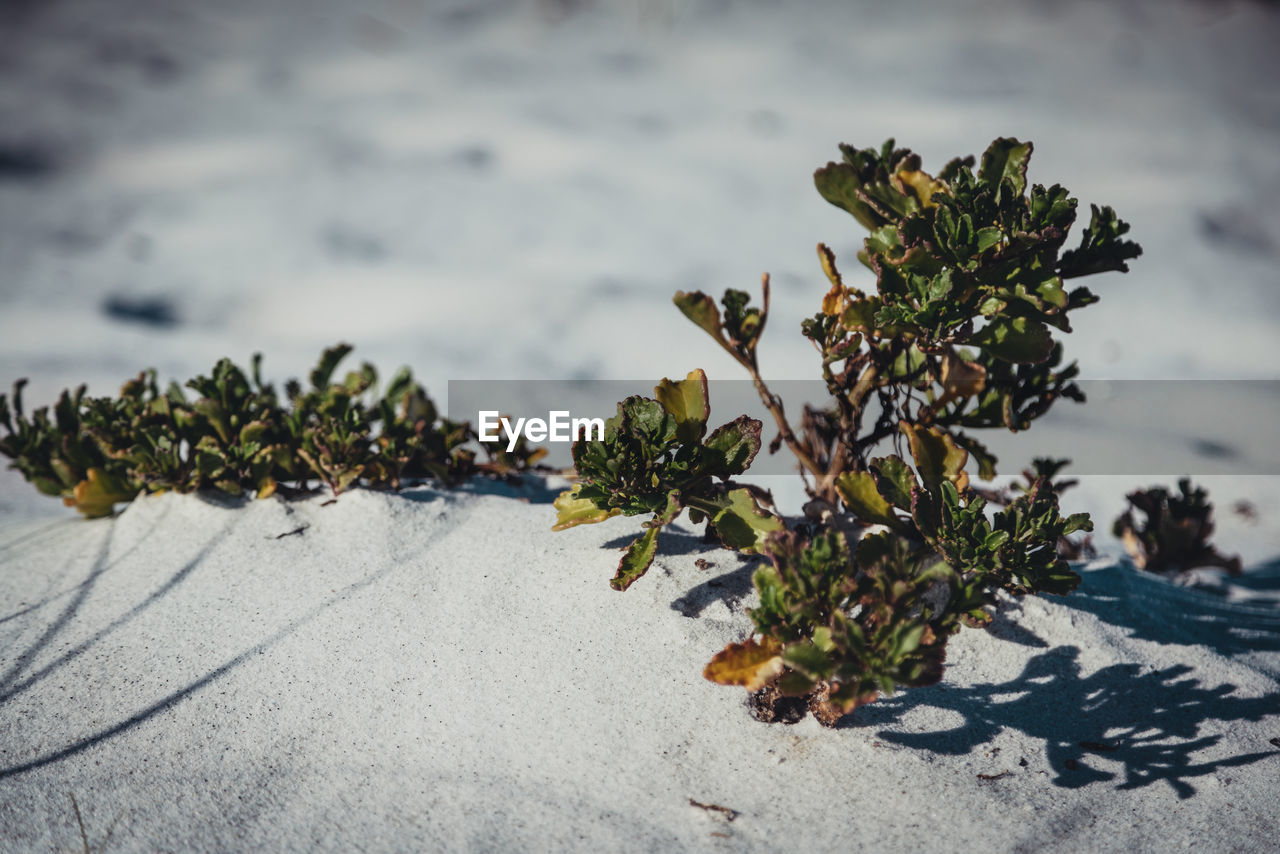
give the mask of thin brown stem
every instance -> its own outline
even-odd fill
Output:
[[[817,478],[821,478],[823,473],[808,451],[795,435],[787,419],[781,399],[770,391],[760,374],[754,348],[745,354],[721,341],[722,347],[749,372],[759,397],[776,422],[780,437],[797,458],[801,465]],[[758,342],[767,321],[770,302],[770,277],[767,272],[762,275],[762,297],[763,307],[761,317],[761,324],[755,338]]]
[[[786,417],[782,401],[769,390],[755,365],[747,362],[742,362],[752,377],[757,392],[762,402],[774,418],[780,435],[784,442],[797,458],[801,465],[817,478],[822,478],[824,474],[807,450],[795,435]]]

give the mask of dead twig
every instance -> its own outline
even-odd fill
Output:
[[[699,802],[692,798],[688,798],[690,805],[710,812],[713,811],[723,814],[729,822],[734,821],[740,814],[739,812],[730,808],[719,805]]]

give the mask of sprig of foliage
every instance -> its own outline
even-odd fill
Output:
[[[1064,492],[1078,485],[1078,480],[1057,477],[1070,464],[1071,460],[1039,457],[1032,460],[1032,464],[1021,472],[1022,481],[1015,481],[1002,488],[986,488],[974,486],[973,491],[991,503],[1001,507],[1009,505],[1016,497],[1034,487],[1041,478],[1047,479],[1053,492],[1060,496]],[[1091,559],[1098,555],[1090,535],[1076,537],[1065,535],[1058,539],[1057,548],[1059,557],[1072,561]]]
[[[1120,538],[1138,568],[1154,573],[1167,575],[1202,567],[1220,567],[1232,575],[1242,574],[1240,556],[1225,556],[1209,542],[1215,528],[1212,520],[1213,508],[1203,488],[1193,486],[1189,478],[1181,478],[1178,483],[1179,494],[1158,486],[1134,491],[1127,495],[1129,506],[1113,523],[1113,534]],[[1140,522],[1135,513],[1143,515]]]
[[[749,371],[779,426],[779,438],[796,454],[814,497],[835,505],[838,479],[846,471],[865,471],[876,445],[896,434],[899,422],[938,427],[973,455],[984,480],[994,476],[997,459],[968,430],[997,427],[1022,431],[1062,398],[1082,401],[1075,363],[1062,365],[1063,353],[1051,330],[1070,332],[1070,313],[1098,301],[1086,287],[1066,288],[1067,279],[1107,270],[1128,270],[1125,261],[1141,254],[1139,246],[1121,238],[1129,229],[1109,208],[1094,208],[1090,225],[1078,248],[1063,252],[1078,204],[1061,186],[1027,185],[1026,173],[1033,145],[1000,138],[990,145],[975,173],[973,158],[951,160],[936,178],[921,170],[920,157],[888,142],[879,150],[840,146],[845,159],[816,171],[814,181],[823,198],[851,213],[870,232],[857,258],[876,275],[874,294],[846,284],[831,250],[820,243],[818,257],[830,287],[817,314],[802,323],[802,333],[820,354],[822,375],[836,405],[827,409],[805,408],[800,431],[792,430],[779,399],[767,391],[755,359],[756,345],[768,319],[769,287],[765,276],[763,308],[750,307],[745,292],[729,290],[722,299],[723,313],[704,292],[676,293],[675,304]]]
[[[624,590],[646,573],[656,554],[658,532],[687,509],[694,524],[704,521],[727,547],[749,552],[758,550],[769,532],[782,528],[780,519],[759,507],[760,494],[752,488],[736,485],[729,479],[746,471],[760,449],[761,422],[742,416],[707,433],[710,406],[706,375],[697,369],[681,381],[663,380],[655,389],[655,398],[632,396],[619,404],[617,415],[607,420],[602,441],[577,440],[573,447],[573,460],[580,480],[553,502],[559,514],[553,531],[602,521],[617,515],[651,515],[643,534],[627,548],[610,583],[616,590]]]
[[[185,384],[195,397],[174,382],[162,393],[151,370],[124,384],[118,397],[87,398],[84,387],[62,394],[52,412],[42,406],[26,418],[22,401],[23,379],[14,384],[12,411],[6,397],[0,394],[0,422],[9,434],[0,440],[0,451],[40,492],[59,497],[88,517],[109,515],[116,503],[128,501],[140,492],[215,490],[234,495],[249,491],[266,498],[285,484],[304,491],[315,478],[337,494],[360,482],[374,488],[399,489],[408,480],[432,478],[451,485],[480,472],[506,474],[527,469],[545,452],[524,447],[478,464],[467,444],[474,436],[468,424],[441,418],[428,395],[405,368],[395,376],[382,394],[377,393],[378,372],[368,363],[334,383],[334,371],[353,348],[341,344],[324,352],[305,389],[297,380],[286,383],[286,401],[260,375],[261,356],[255,355],[248,374],[229,360],[220,360],[208,376],[198,376]]]

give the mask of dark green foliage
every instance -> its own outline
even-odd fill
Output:
[[[760,308],[743,291],[728,289],[719,303],[703,292],[677,292],[676,306],[747,370],[779,429],[770,451],[785,445],[797,456],[811,499],[803,532],[786,531],[731,540],[719,518],[707,512],[727,545],[766,551],[772,563],[756,572],[755,636],[715,655],[704,674],[713,681],[744,686],[764,697],[805,696],[824,723],[900,685],[925,685],[941,678],[946,639],[963,625],[984,625],[999,594],[1067,593],[1080,582],[1061,554],[1078,546],[1068,535],[1093,528],[1087,515],[1060,515],[1056,461],[1038,461],[1024,488],[982,493],[971,486],[966,467],[971,458],[984,480],[995,476],[997,460],[969,430],[1027,428],[1059,399],[1084,400],[1054,332],[1070,332],[1069,314],[1098,300],[1088,289],[1064,284],[1069,278],[1126,267],[1141,252],[1110,208],[1096,208],[1079,248],[1063,251],[1078,205],[1061,186],[1027,185],[1032,144],[998,138],[980,158],[954,159],[935,178],[922,170],[919,157],[888,142],[878,150],[841,146],[843,161],[817,170],[814,181],[823,198],[850,213],[870,232],[858,257],[876,278],[872,294],[846,284],[830,248],[817,246],[829,287],[819,313],[801,323],[801,333],[819,353],[821,372],[834,406],[805,408],[797,431],[760,373],[756,349],[769,314],[769,278],[764,276]],[[696,500],[713,480],[702,475],[717,434],[701,446],[706,408],[688,406],[692,393],[664,397],[662,385],[657,400],[624,400],[604,442],[574,448],[581,483],[561,497],[559,528],[621,514],[652,513],[649,531],[626,551],[613,584],[621,590],[644,571],[657,549],[656,530],[687,505],[703,516]],[[759,448],[759,425],[753,425],[750,454],[729,473],[740,474]],[[889,439],[910,454],[873,457],[873,450]],[[695,409],[702,415],[684,429],[679,422]],[[869,524],[884,528],[857,538],[853,534]]]
[[[865,535],[852,550],[845,532],[829,528],[806,538],[791,532],[773,537],[768,550],[772,563],[756,571],[754,581],[762,604],[751,612],[758,633],[776,645],[783,667],[775,683],[784,695],[807,695],[824,685],[824,702],[843,712],[892,690],[895,684],[914,685],[932,684],[941,678],[949,614],[929,602],[930,591],[946,583],[946,567],[927,551],[889,533]],[[707,675],[714,680],[717,663],[714,658]]]
[[[963,625],[980,626],[988,622],[999,589],[1013,594],[1070,592],[1080,581],[1057,552],[1057,539],[1092,526],[1084,514],[1063,518],[1048,480],[1042,477],[990,519],[986,513],[987,502],[971,490],[961,491],[952,480],[955,467],[931,461],[920,442],[915,466],[925,479],[921,483],[907,463],[895,456],[873,460],[871,475],[847,480],[851,504],[862,519],[885,525],[889,530],[863,535],[852,550],[842,529],[820,526],[809,540],[792,533],[773,537],[768,546],[773,565],[757,571],[754,582],[762,604],[752,612],[758,633],[772,640],[783,665],[775,684],[782,695],[811,695],[822,690],[822,704],[837,716],[901,685],[927,685],[941,678],[946,639]],[[718,682],[715,659],[706,674]]]
[[[250,491],[264,498],[286,483],[304,491],[315,478],[337,493],[361,482],[375,488],[399,489],[406,480],[432,478],[450,484],[482,471],[504,474],[525,469],[541,454],[524,448],[477,465],[474,452],[464,446],[473,436],[469,425],[440,418],[432,402],[406,369],[397,374],[383,394],[377,394],[377,371],[367,363],[335,384],[332,374],[352,348],[344,344],[324,352],[306,391],[295,380],[286,384],[286,402],[260,377],[260,357],[254,357],[250,374],[223,358],[210,373],[187,382],[194,399],[175,383],[161,393],[151,371],[125,383],[118,398],[85,398],[83,388],[62,394],[52,413],[41,407],[25,418],[21,397],[23,380],[14,385],[12,412],[5,397],[0,394],[0,421],[9,433],[0,442],[0,450],[42,493],[59,496],[88,516],[109,515],[115,503],[130,500],[140,492],[216,490],[235,495]]]
[[[1159,486],[1132,492],[1127,497],[1130,507],[1113,522],[1113,533],[1121,539],[1138,568],[1165,575],[1201,567],[1220,567],[1235,576],[1242,572],[1240,557],[1228,557],[1217,550],[1209,541],[1215,528],[1212,519],[1213,508],[1202,488],[1194,487],[1189,479],[1184,478],[1178,481],[1179,493],[1173,493]],[[1135,517],[1135,512],[1143,515],[1141,520]]]
[[[749,551],[757,549],[766,534],[781,527],[779,519],[760,509],[753,491],[735,485],[728,479],[745,471],[760,448],[761,422],[743,416],[706,434],[710,408],[705,375],[699,369],[680,382],[665,380],[655,389],[655,399],[636,396],[619,403],[617,414],[606,421],[603,441],[578,440],[573,447],[573,458],[580,481],[555,500],[558,516],[554,531],[618,516],[651,515],[646,532],[627,549],[610,584],[622,591],[646,572],[656,554],[657,530],[675,520],[687,507],[695,523],[705,519],[726,546]]]

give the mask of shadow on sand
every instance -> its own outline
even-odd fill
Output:
[[[0,678],[0,717],[8,713],[5,706],[73,662],[128,623],[165,600],[207,561],[212,552],[225,540],[242,518],[237,515],[197,549],[193,557],[172,573],[140,601],[82,641],[72,645],[41,666],[33,666],[44,651],[59,648],[58,640],[77,620],[89,594],[109,569],[121,564],[150,538],[145,535],[111,561],[107,561],[115,531],[115,519],[110,520],[96,559],[88,569],[87,578],[62,595],[72,594],[71,600],[46,624],[35,639],[13,657]],[[266,652],[349,596],[380,581],[400,568],[401,561],[392,561],[385,567],[369,573],[338,589],[255,643],[228,658],[184,686],[153,701],[120,721],[87,734],[67,733],[64,746],[48,750],[36,756],[0,767],[0,780],[50,765],[84,752],[162,714],[256,656]],[[41,606],[60,596],[8,616],[16,619],[38,612]],[[152,524],[150,531],[158,529],[167,511]]]
[[[965,721],[955,728],[932,732],[879,731],[878,737],[891,742],[948,756],[972,753],[1008,728],[1043,741],[1054,784],[1069,789],[1118,779],[1118,789],[1135,789],[1165,780],[1183,799],[1197,792],[1190,780],[1228,768],[1280,757],[1280,751],[1261,741],[1257,751],[1212,759],[1222,735],[1200,733],[1210,722],[1258,721],[1279,711],[1276,697],[1236,697],[1234,684],[1210,686],[1198,681],[1190,667],[1180,665],[1167,670],[1142,672],[1140,665],[1114,664],[1083,677],[1077,647],[1070,646],[1033,656],[1019,676],[1007,682],[957,686],[944,683],[885,699],[849,715],[844,725],[858,727],[882,726],[896,722],[902,714],[918,706],[946,709],[960,714]]]
[[[1029,658],[1021,674],[1008,682],[959,686],[945,682],[885,699],[852,713],[841,724],[850,727],[883,727],[895,724],[904,713],[919,706],[946,709],[960,714],[965,721],[955,728],[931,732],[907,732],[887,728],[877,734],[886,741],[947,755],[971,754],[1008,728],[1044,742],[1055,785],[1072,788],[1116,780],[1118,789],[1134,789],[1164,781],[1183,799],[1196,794],[1192,779],[1267,759],[1280,764],[1280,739],[1260,740],[1256,750],[1232,756],[1222,756],[1220,724],[1280,717],[1280,696],[1242,697],[1234,684],[1209,684],[1189,666],[1180,665],[1160,671],[1135,664],[1114,664],[1084,676],[1077,646],[1050,649],[1042,639],[1001,611],[989,631],[1004,640],[1046,650]],[[1064,601],[1069,606],[1127,630],[1132,636],[1161,643],[1202,643],[1225,655],[1280,648],[1280,637],[1266,631],[1266,611],[1246,607],[1244,620],[1236,607],[1196,590],[1189,597],[1162,587],[1148,589],[1146,579],[1132,577],[1134,570],[1120,566],[1085,573],[1083,587]]]

